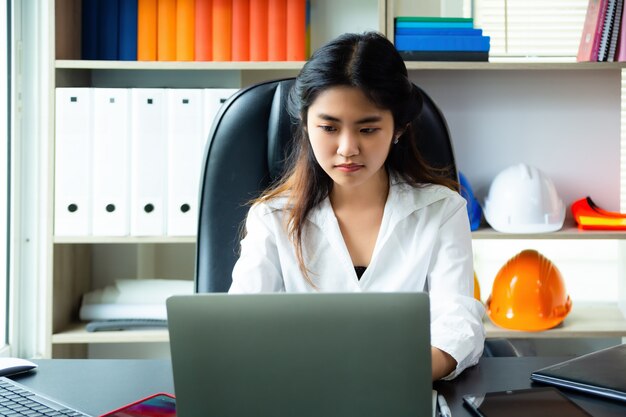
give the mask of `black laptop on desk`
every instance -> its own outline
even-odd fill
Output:
[[[626,401],[626,344],[622,344],[574,358],[536,371],[531,374],[531,379],[535,381],[618,400]]]
[[[430,341],[429,299],[426,293],[265,294],[239,295],[213,293],[171,297],[167,301],[168,325],[178,416],[256,417],[261,416],[284,417],[422,417],[432,415],[432,379]]]

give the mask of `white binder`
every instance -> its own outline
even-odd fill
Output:
[[[204,150],[209,134],[213,125],[214,120],[218,113],[223,103],[229,99],[239,89],[233,88],[209,88],[204,90],[204,130],[202,148]]]
[[[90,234],[90,155],[92,108],[92,99],[91,88],[56,88],[55,153],[54,235],[59,236],[86,236]]]
[[[92,235],[99,236],[127,236],[130,230],[129,191],[130,187],[129,180],[130,116],[130,93],[129,89],[113,88],[95,88],[93,92],[94,109],[92,143]]]
[[[168,145],[167,155],[168,159],[168,176],[167,235],[174,236],[194,236],[197,231],[198,201],[202,155],[203,133],[203,95],[201,89],[167,89]]]
[[[131,89],[132,116],[131,129],[131,193],[130,218],[131,236],[160,236],[165,234],[165,213],[167,168],[166,147],[166,95],[164,89]]]

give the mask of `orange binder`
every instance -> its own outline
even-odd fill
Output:
[[[157,0],[138,0],[138,17],[137,40],[137,61],[155,61],[157,58]]]
[[[286,51],[287,41],[286,37],[287,15],[287,0],[268,0],[268,61],[285,61],[287,56]]]
[[[286,60],[291,61],[304,61],[306,58],[306,0],[287,0],[287,23],[286,27],[287,31],[286,38]]]
[[[212,0],[195,0],[195,52],[194,56],[196,61],[212,61]]]
[[[176,61],[176,0],[158,0],[157,19],[157,60],[162,61]]]
[[[177,61],[194,61],[195,29],[195,0],[177,0],[176,7],[176,57]]]
[[[250,61],[268,61],[268,0],[251,0],[250,5]]]
[[[250,0],[232,0],[232,61],[250,61]]]
[[[213,46],[213,61],[230,61],[232,57],[232,4],[231,0],[213,0],[213,9],[212,16],[213,28],[212,32]]]

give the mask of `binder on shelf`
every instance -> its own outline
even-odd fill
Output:
[[[302,61],[306,60],[306,0],[287,0],[287,33],[286,37],[287,41],[286,48],[286,60],[291,61]]]
[[[215,118],[224,102],[225,102],[239,89],[233,88],[208,88],[203,91],[204,98],[203,99],[204,104],[203,129],[203,140],[201,144],[202,154],[204,155],[204,149]]]
[[[195,35],[194,39],[195,45],[195,52],[194,57],[195,61],[212,61],[212,0],[195,0],[195,23],[194,27],[195,31]]]
[[[598,51],[598,57],[597,61],[601,62],[603,61],[607,61],[608,55],[608,51],[611,35],[613,28],[616,9],[616,0],[608,0],[608,4],[603,23],[603,27],[602,29],[600,43]]]
[[[93,97],[92,160],[92,236],[129,236],[129,179],[130,99],[130,90],[121,88],[93,88]]]
[[[286,31],[287,23],[287,0],[268,0],[268,61],[285,61],[287,56],[287,35]]]
[[[250,61],[250,0],[232,0],[232,10],[233,15],[232,22],[232,61]]]
[[[622,10],[622,18],[620,24],[620,26],[617,43],[614,61],[618,61],[622,62],[626,61],[626,11]]]
[[[138,40],[137,36],[138,24],[138,0],[119,0],[119,22],[118,51],[120,60],[133,61],[137,60],[137,50]]]
[[[623,0],[617,0],[614,19],[613,23],[613,27],[611,33],[611,37],[609,43],[609,49],[607,59],[607,61],[612,62],[616,60],[616,56],[617,48],[621,25],[622,20],[623,8],[624,3]]]
[[[98,59],[98,46],[97,42],[98,20],[98,0],[83,0],[81,14],[81,30],[82,34],[81,39],[81,58],[84,60],[94,60]]]
[[[201,173],[202,151],[204,127],[203,95],[202,89],[167,89],[167,156],[168,160],[167,171],[167,189],[166,234],[170,236],[195,236],[197,231],[199,182]]]
[[[213,52],[213,61],[230,61],[232,58],[232,5],[231,0],[213,0],[212,3],[213,7],[212,14],[212,30]]]
[[[157,6],[157,61],[176,61],[176,0],[158,0]]]
[[[97,37],[98,59],[103,60],[118,60],[119,56],[118,48],[119,22],[119,0],[99,0],[98,7]]]
[[[195,0],[177,0],[176,7],[176,61],[194,61],[195,45]]]
[[[400,51],[489,51],[490,45],[490,37],[486,36],[424,36],[398,35],[395,40],[396,42],[395,46]]]
[[[474,25],[473,18],[445,17],[434,17],[412,16],[401,16],[395,18],[395,30],[409,28],[434,28],[438,27],[453,28],[473,28]]]
[[[157,0],[138,0],[137,56],[137,60],[142,61],[156,61],[157,57]]]
[[[581,37],[577,54],[577,62],[597,61],[598,53],[602,31],[604,18],[609,0],[589,0]]]
[[[255,0],[250,2],[250,61],[268,61],[268,0]]]
[[[90,232],[91,209],[90,192],[91,163],[90,138],[92,122],[92,92],[90,88],[56,88],[55,106],[56,110],[55,133],[55,171],[54,220],[54,235],[59,236],[88,236]]]
[[[146,89],[136,88],[131,90],[131,144],[130,167],[131,179],[130,202],[130,231],[132,236],[160,236],[164,235],[167,168],[166,148],[167,144],[166,127],[166,95],[164,89]]]

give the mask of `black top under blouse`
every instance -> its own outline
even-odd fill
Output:
[[[362,266],[355,266],[354,268],[357,276],[359,280],[361,280],[360,279],[367,268],[368,267]]]

